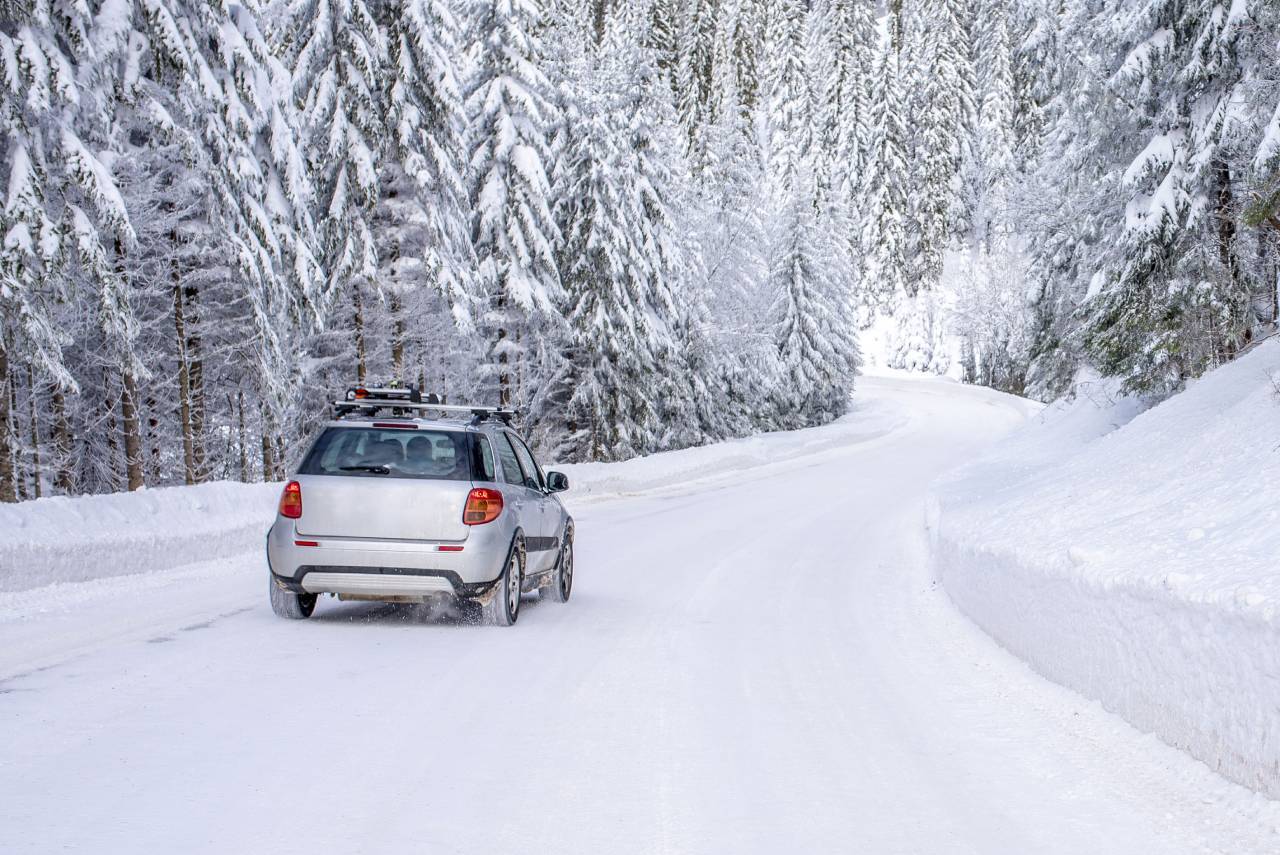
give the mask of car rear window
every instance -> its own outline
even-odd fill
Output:
[[[467,481],[471,480],[473,454],[478,454],[471,434],[462,431],[330,427],[320,436],[299,468],[299,474]]]

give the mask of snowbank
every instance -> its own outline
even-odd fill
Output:
[[[1280,378],[1280,342],[1270,342],[1199,381],[1187,391],[1149,410],[1103,383],[1085,383],[1074,401],[1055,405],[995,449],[937,484],[929,511],[936,572],[957,605],[996,639],[1046,676],[1080,692],[1243,784],[1280,799],[1280,525],[1280,401],[1272,378]]]
[[[204,560],[221,558],[262,546],[279,496],[280,485],[220,482],[190,487],[157,488],[138,492],[69,498],[55,497],[0,507],[0,591],[17,591],[55,583],[74,582],[144,572],[158,572]]]
[[[0,592],[23,591],[43,586],[143,573],[162,573],[175,568],[263,549],[265,534],[273,518],[282,484],[244,484],[224,482],[190,487],[168,487],[129,493],[70,498],[58,497],[0,507]],[[571,478],[570,504],[668,486],[678,486],[880,437],[902,422],[903,414],[874,400],[859,401],[852,414],[828,426],[811,430],[763,435],[616,463],[555,466]]]
[[[859,395],[851,413],[826,426],[796,431],[766,433],[705,446],[655,454],[616,463],[548,464],[548,468],[564,472],[570,478],[571,488],[568,498],[573,503],[583,500],[627,495],[667,487],[684,487],[688,484],[760,467],[792,461],[798,458],[876,439],[893,431],[907,419],[903,413],[876,398]]]

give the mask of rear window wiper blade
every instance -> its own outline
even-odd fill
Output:
[[[361,471],[376,474],[387,475],[391,473],[388,467],[380,465],[357,465],[355,466],[343,466],[339,468],[343,471]]]

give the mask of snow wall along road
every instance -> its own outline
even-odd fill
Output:
[[[929,516],[936,574],[958,606],[998,641],[1046,676],[1100,702],[1135,725],[1196,756],[1226,776],[1273,798],[1280,798],[1280,512],[1280,342],[1270,342],[1193,384],[1188,390],[1149,410],[1103,382],[1080,382],[1075,400],[1054,405],[997,448],[935,485]]]
[[[224,558],[258,548],[265,550],[265,534],[275,511],[281,485],[218,482],[203,485],[149,489],[138,492],[75,497],[49,497],[0,508],[0,592],[27,590],[48,585],[135,574],[161,572],[194,562]]]

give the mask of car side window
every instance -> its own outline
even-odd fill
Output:
[[[482,434],[475,434],[476,458],[476,471],[478,475],[478,480],[492,482],[496,480],[496,467],[495,467],[492,447],[487,437]]]
[[[536,485],[529,485],[539,489],[545,488],[546,480],[544,474],[526,443],[518,436],[514,434],[508,434],[510,438],[522,465],[526,469],[526,474],[531,473],[536,480]]]
[[[526,487],[536,490],[541,489],[536,466],[518,438],[511,434],[504,433],[505,439],[509,442],[517,457],[523,474],[523,482]]]
[[[494,436],[503,476],[503,480],[507,483],[524,486],[525,479],[515,451],[506,435],[500,432]]]

